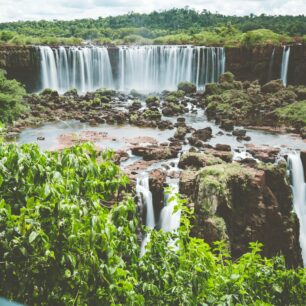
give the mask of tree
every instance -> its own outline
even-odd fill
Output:
[[[23,97],[26,93],[25,89],[20,83],[15,80],[7,80],[5,71],[0,69],[0,118],[3,123],[10,123],[16,119],[20,114],[26,110],[26,107],[23,102]]]

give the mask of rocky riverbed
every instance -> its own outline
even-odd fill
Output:
[[[116,152],[115,158],[134,183],[137,176],[148,171],[155,210],[158,216],[163,206],[163,188],[171,181],[178,182],[180,192],[195,211],[193,235],[201,237],[211,244],[217,240],[223,239],[228,242],[232,255],[236,258],[246,251],[248,243],[256,240],[264,242],[264,255],[271,256],[281,252],[286,256],[289,265],[297,265],[301,260],[298,239],[298,222],[292,210],[291,190],[286,172],[286,155],[293,150],[302,151],[302,159],[306,161],[305,122],[279,109],[287,108],[298,103],[304,103],[306,88],[300,86],[284,88],[279,81],[273,81],[263,86],[256,82],[235,82],[233,75],[226,73],[220,77],[220,83],[208,85],[205,93],[198,93],[192,84],[184,83],[179,85],[178,90],[145,96],[135,91],[127,94],[104,89],[82,95],[73,90],[61,95],[51,90],[46,90],[39,94],[29,95],[25,98],[30,110],[7,130],[7,138],[22,143],[37,142],[42,149],[51,150],[63,149],[82,142],[92,141],[100,151],[109,148]]]

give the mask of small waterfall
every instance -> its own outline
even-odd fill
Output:
[[[153,202],[152,194],[149,187],[149,178],[147,174],[137,178],[136,187],[136,191],[141,202],[146,211],[145,225],[150,228],[154,229],[155,225],[155,220]],[[141,249],[141,255],[142,257],[145,252],[145,247],[147,243],[148,243],[150,239],[150,235],[146,235],[142,242]]]
[[[291,178],[292,184],[293,199],[294,209],[298,217],[300,226],[300,244],[302,251],[303,264],[306,266],[306,186],[302,161],[298,153],[293,153],[288,155],[288,166]]]
[[[275,48],[273,48],[273,49],[270,60],[269,66],[268,81],[271,81],[273,77],[273,68],[274,64],[275,52]]]
[[[172,232],[178,229],[180,225],[181,211],[179,210],[175,212],[174,213],[174,209],[177,204],[178,203],[174,200],[168,203],[168,200],[173,197],[177,192],[178,194],[178,188],[177,184],[173,184],[169,186],[173,189],[171,189],[171,193],[165,195],[164,203],[165,205],[161,212],[160,221],[160,229],[161,229],[167,232]]]
[[[284,46],[283,49],[282,59],[281,68],[281,79],[283,82],[284,86],[287,86],[288,68],[289,64],[290,52],[290,46]]]
[[[176,90],[178,82],[185,81],[194,83],[199,90],[204,89],[206,84],[216,82],[225,69],[225,52],[223,47],[212,47],[174,46],[166,45],[164,46],[121,46],[111,50],[105,47],[88,46],[84,47],[65,47],[53,48],[46,46],[38,46],[41,62],[41,89],[50,88],[57,90],[62,93],[75,87],[79,92],[93,91],[101,87],[105,87],[126,92],[133,89],[143,92],[160,92],[165,89],[170,90]]]

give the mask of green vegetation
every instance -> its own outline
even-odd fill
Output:
[[[152,231],[146,254],[141,258],[137,235],[138,221],[135,204],[129,195],[123,192],[128,182],[126,178],[112,161],[111,152],[98,153],[94,151],[91,145],[86,144],[59,152],[41,152],[36,145],[25,145],[21,147],[1,144],[0,149],[1,166],[0,171],[0,272],[0,295],[31,305],[218,305],[284,305],[291,304],[302,305],[306,297],[306,270],[301,268],[295,270],[286,268],[282,257],[267,259],[260,256],[261,244],[255,243],[250,244],[251,250],[236,261],[232,261],[223,242],[216,243],[216,247],[213,251],[202,239],[189,237],[190,225],[189,219],[190,211],[185,207],[185,202],[177,197],[177,209],[182,209],[181,225],[178,233],[165,233],[161,231]],[[168,244],[174,237],[179,248],[176,250]]]
[[[79,44],[86,39],[98,44],[184,44],[207,45],[224,45],[231,46],[239,44],[245,45],[256,44],[276,44],[305,41],[306,31],[306,17],[302,15],[298,16],[268,16],[263,14],[259,16],[252,15],[246,16],[225,16],[218,13],[214,14],[204,10],[200,12],[187,8],[182,9],[175,9],[147,14],[131,13],[119,16],[94,19],[85,19],[69,21],[24,21],[0,24],[0,43],[21,45],[28,44]]]
[[[277,109],[277,114],[280,120],[280,121],[291,124],[298,123],[299,123],[305,126],[306,124],[306,100],[302,100],[304,101],[299,101],[284,107],[280,108]]]
[[[2,123],[11,123],[20,116],[20,114],[26,110],[26,106],[23,103],[23,96],[27,93],[23,87],[20,83],[15,80],[7,80],[4,71],[0,69],[0,119]]]

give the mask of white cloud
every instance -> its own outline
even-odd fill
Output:
[[[235,15],[244,15],[252,13],[257,14],[265,13],[266,14],[290,14],[295,15],[306,14],[306,0],[202,0],[171,0],[167,1],[163,0],[48,0],[0,0],[0,22],[22,20],[59,19],[96,18],[100,16],[117,15],[126,13],[131,11],[142,12],[149,12],[155,10],[160,10],[169,9],[175,7],[184,7],[187,5],[198,10],[206,9],[212,12]]]

